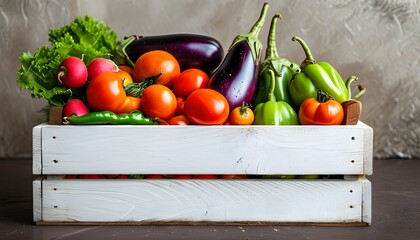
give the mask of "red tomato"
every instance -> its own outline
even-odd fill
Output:
[[[119,69],[121,70],[118,70],[118,72],[115,72],[120,75],[122,80],[123,84],[124,87],[128,85],[129,84],[133,83],[133,81],[132,77],[127,71],[123,70]]]
[[[220,175],[219,178],[224,179],[246,179],[249,177],[246,175]]]
[[[183,98],[178,97],[176,98],[177,102],[177,107],[175,115],[182,115],[183,113],[183,109],[185,102]]]
[[[199,89],[190,94],[186,100],[184,106],[184,113],[187,118],[194,124],[207,125],[219,125],[224,124],[227,119],[229,115],[229,105],[225,97],[220,93],[214,90],[206,88],[202,88],[204,89]]]
[[[339,125],[342,123],[344,116],[344,111],[342,105],[338,101],[328,98],[324,99],[319,95],[323,93],[318,93],[318,98],[309,98],[303,101],[299,109],[299,120],[302,125]]]
[[[254,114],[253,112],[248,105],[244,104],[241,106],[239,106],[233,109],[230,114],[229,117],[229,123],[233,125],[250,125],[253,123],[254,119]]]
[[[151,77],[156,76],[161,73],[161,75],[157,78],[157,82],[170,88],[172,88],[175,78],[177,78],[180,73],[180,66],[178,62],[175,57],[171,54],[165,51],[159,50],[154,50],[145,53],[138,58],[134,66],[133,71],[133,75],[136,81],[139,82]]]
[[[217,175],[209,174],[196,174],[198,175],[193,175],[192,178],[195,179],[217,179]]]
[[[80,178],[83,179],[100,179],[104,178],[100,175],[96,174],[89,174],[85,175],[80,175]]]
[[[191,179],[191,175],[176,175],[172,177],[175,179]]]
[[[175,79],[173,85],[173,89],[175,96],[179,97],[186,98],[194,91],[201,88],[205,88],[207,85],[209,80],[209,76],[203,71],[199,69],[193,68],[184,71]]]
[[[104,72],[101,73],[90,81],[87,87],[86,94],[88,104],[92,110],[97,111],[105,111],[103,110],[113,111],[118,110],[124,102],[126,98],[126,94],[124,90],[122,82],[122,78],[120,74],[113,72]]]
[[[167,121],[169,125],[189,125],[191,124],[189,120],[183,115],[178,115],[173,117]]]
[[[143,113],[152,118],[158,118],[164,120],[169,120],[175,113],[177,107],[177,103],[176,98],[172,91],[167,87],[163,85],[159,84],[154,84],[146,88],[142,94],[141,107]]]

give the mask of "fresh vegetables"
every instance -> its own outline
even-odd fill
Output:
[[[209,87],[216,90],[228,99],[230,110],[242,105],[243,102],[250,104],[254,101],[257,90],[259,70],[262,49],[263,47],[258,38],[259,33],[264,23],[266,14],[269,6],[266,2],[263,7],[259,18],[248,33],[244,35],[238,35],[234,40],[230,47],[228,52],[222,63],[210,77]]]
[[[317,90],[322,90],[333,97],[338,104],[343,103],[349,110],[351,96],[350,85],[358,79],[352,75],[345,84],[339,74],[331,65],[325,62],[316,63],[306,43],[300,37],[293,37],[293,41],[298,41],[304,50],[306,58],[300,66],[289,60],[279,56],[276,45],[276,24],[281,17],[278,13],[272,17],[264,60],[261,63],[262,44],[258,38],[265,21],[269,5],[264,3],[258,19],[247,34],[236,36],[224,58],[221,44],[212,37],[192,34],[179,34],[145,37],[132,36],[119,41],[117,47],[117,37],[111,28],[93,17],[76,18],[70,25],[48,31],[52,46],[38,48],[33,57],[30,53],[23,53],[19,58],[23,66],[18,72],[18,83],[22,88],[31,89],[33,97],[44,97],[51,106],[66,106],[63,112],[66,117],[72,117],[90,114],[109,112],[117,115],[138,112],[162,125],[280,125],[299,124],[297,110],[302,110],[301,124],[307,124],[304,113],[311,108],[301,108],[301,103],[316,96]],[[353,98],[358,99],[366,90],[359,85],[359,93]],[[358,118],[346,115],[346,119],[356,122]],[[327,121],[327,125],[340,123]]]
[[[332,98],[329,94],[321,90],[318,90],[317,98],[308,98],[301,104],[299,112],[299,119],[301,124],[306,125],[340,125],[342,122],[344,117],[344,113],[342,105],[337,101]]]
[[[293,108],[285,101],[277,101],[274,95],[274,91],[276,82],[274,75],[274,71],[270,70],[269,71],[271,81],[270,88],[268,96],[269,101],[259,104],[255,107],[254,112],[255,116],[254,125],[297,125],[299,124],[297,115]]]
[[[63,124],[76,124],[80,125],[87,124],[104,124],[127,125],[153,125],[157,124],[156,120],[147,117],[142,113],[138,111],[130,113],[116,114],[110,111],[101,111],[97,112],[91,112],[86,114],[82,116],[69,116],[63,118]]]
[[[220,125],[226,122],[229,115],[229,105],[226,99],[223,95],[216,91],[208,88],[203,88],[195,91],[189,95],[184,104],[183,111],[185,115],[191,123],[195,124],[208,125]]]
[[[153,50],[155,51],[150,51],[140,56],[137,60],[134,66],[133,73],[134,78],[137,83],[151,77],[161,75],[157,78],[157,82],[170,88],[174,87],[173,86],[173,82],[180,74],[180,67],[178,62],[174,56],[168,52],[160,50]]]
[[[131,36],[119,42],[114,53],[117,64],[133,65],[140,56],[147,52],[155,50],[162,50],[170,53],[176,58],[180,65],[182,71],[191,68],[198,68],[209,74],[220,64],[223,59],[224,54],[222,46],[216,39],[208,36],[193,34],[168,34],[170,35],[152,36]]]
[[[73,89],[77,89],[81,87],[86,83],[88,75],[88,71],[85,64],[80,58],[71,56],[63,60],[60,64],[57,71],[57,81],[62,85],[68,88]]]
[[[69,99],[84,95],[83,89],[72,90],[56,83],[56,73],[59,65],[66,57],[73,56],[82,58],[86,65],[94,58],[102,56],[108,56],[115,48],[117,41],[117,35],[111,28],[99,19],[89,16],[77,17],[70,25],[55,29],[51,29],[48,33],[52,47],[44,46],[37,49],[33,55],[29,52],[25,52],[20,55],[19,59],[21,66],[17,74],[17,82],[20,87],[31,91],[34,98],[45,98],[51,106],[63,106]]]
[[[276,29],[277,21],[281,18],[280,14],[276,14],[272,19],[270,27],[269,35],[267,39],[267,44],[266,55],[261,65],[261,71],[259,77],[259,84],[257,94],[254,104],[255,105],[269,101],[268,94],[271,82],[271,77],[269,71],[274,71],[275,84],[274,95],[277,101],[286,101],[289,105],[293,105],[289,92],[288,85],[294,74],[300,71],[299,65],[292,62],[284,58],[280,58],[277,50],[276,43]]]
[[[306,55],[306,59],[301,63],[301,73],[296,74],[291,81],[290,86],[290,92],[294,103],[298,107],[306,98],[317,98],[317,90],[322,90],[331,95],[334,99],[340,103],[344,102],[350,98],[350,83],[358,78],[350,77],[348,81],[345,84],[339,73],[327,62],[320,62],[316,63],[308,46],[301,38],[295,36],[291,39],[300,43]],[[361,97],[362,94],[355,97],[356,99]]]

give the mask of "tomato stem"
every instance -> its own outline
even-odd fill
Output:
[[[162,75],[162,73],[158,73],[160,74],[147,78],[140,82],[128,84],[128,85],[124,87],[124,89],[127,95],[130,96],[137,97],[141,97],[142,94],[145,89],[149,86],[157,83],[157,79]]]
[[[331,95],[327,92],[322,90],[318,90],[317,95],[317,101],[321,103],[324,103],[330,100],[334,100],[333,96]]]

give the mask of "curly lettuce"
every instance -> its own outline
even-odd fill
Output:
[[[30,91],[33,98],[45,98],[51,106],[63,106],[70,98],[84,95],[84,89],[72,90],[58,84],[55,75],[58,67],[65,58],[71,56],[76,56],[83,59],[86,65],[93,59],[97,57],[102,57],[109,58],[117,43],[117,35],[110,27],[100,20],[94,17],[88,16],[75,18],[71,24],[63,27],[49,30],[48,34],[51,47],[45,46],[38,48],[33,56],[30,52],[25,52],[20,55],[19,59],[21,66],[17,74],[17,82],[21,89],[26,89]]]

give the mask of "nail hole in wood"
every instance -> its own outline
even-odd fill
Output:
[[[56,139],[56,136],[51,137],[54,139]]]
[[[355,139],[354,135],[352,138],[351,136],[351,140],[355,140]]]
[[[53,160],[54,163],[58,163],[58,160]]]
[[[354,163],[356,161],[352,160],[351,159],[351,163]]]
[[[353,193],[353,190],[350,190],[350,193]]]
[[[353,205],[350,205],[350,208],[353,208]]]
[[[56,189],[58,188],[53,188],[54,191],[58,190]]]
[[[54,208],[58,208],[58,206],[54,206]]]

